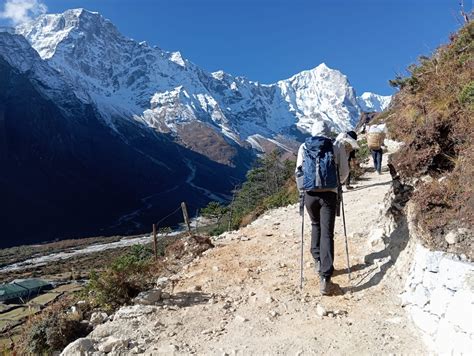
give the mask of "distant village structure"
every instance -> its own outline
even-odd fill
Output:
[[[24,279],[20,280],[16,280],[10,283],[0,285],[0,302],[6,303],[15,301],[20,300],[26,300],[36,296],[43,291],[52,289],[54,287],[48,282],[43,280],[37,279]]]

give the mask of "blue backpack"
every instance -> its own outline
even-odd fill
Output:
[[[317,136],[306,139],[303,148],[303,163],[302,167],[303,179],[302,189],[306,191],[337,188],[338,186],[337,170],[334,155],[333,145],[331,139],[324,137]]]

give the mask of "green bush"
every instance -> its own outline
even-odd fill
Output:
[[[258,160],[254,168],[247,173],[247,179],[235,196],[235,198],[229,208],[230,224],[233,229],[238,228],[241,224],[244,217],[250,214],[255,217],[260,213],[266,209],[286,205],[292,200],[283,193],[284,187],[290,185],[289,181],[293,180],[294,170],[295,163],[288,160],[282,161],[279,156],[278,151],[266,155]]]
[[[153,255],[153,253],[151,249],[144,245],[133,245],[128,253],[118,257],[112,264],[111,267],[114,270],[118,272],[126,271],[129,272],[134,272],[141,269],[147,265]]]
[[[370,150],[367,144],[367,140],[364,138],[365,139],[358,140],[359,148],[356,152],[356,160],[360,162],[362,162],[366,160],[366,159],[370,157]]]
[[[54,304],[47,308],[41,313],[30,318],[23,328],[21,333],[20,342],[15,348],[15,352],[20,355],[31,354],[45,355],[62,351],[68,344],[79,338],[87,335],[90,331],[88,325],[84,324],[73,315],[67,313],[70,304],[74,304],[68,298]]]
[[[109,268],[101,272],[94,271],[90,274],[89,281],[85,291],[94,304],[106,310],[113,310],[122,305],[127,304],[141,291],[146,289],[151,284],[150,275],[150,269],[153,253],[148,247],[141,245],[136,245],[131,247],[129,251],[112,262]]]
[[[459,102],[462,104],[473,105],[474,103],[474,81],[472,81],[466,85],[461,91],[459,95]]]

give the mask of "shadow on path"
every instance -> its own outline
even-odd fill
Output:
[[[349,193],[351,192],[360,190],[372,187],[379,186],[387,185],[392,183],[392,181],[385,181],[387,182],[382,182],[366,185],[359,187],[346,191],[343,192],[345,193]]]
[[[363,264],[358,264],[351,267],[351,272],[364,271],[364,273],[353,278],[353,283],[352,292],[358,292],[373,287],[380,283],[386,274],[389,268],[395,264],[400,254],[407,246],[409,238],[409,233],[406,218],[405,216],[398,221],[397,227],[388,238],[388,244],[383,250],[366,255],[364,259],[367,263]],[[339,270],[338,274],[347,273],[347,270]]]
[[[169,298],[164,299],[157,303],[157,305],[166,305],[180,307],[187,307],[189,306],[208,303],[209,299],[212,298],[210,294],[199,292],[179,292],[169,296]]]

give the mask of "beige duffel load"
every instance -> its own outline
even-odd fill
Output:
[[[380,149],[383,144],[385,134],[382,132],[369,132],[367,135],[367,142],[369,149],[377,150]]]

